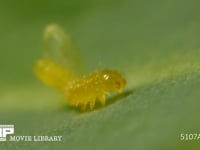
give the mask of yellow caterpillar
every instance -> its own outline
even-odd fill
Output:
[[[82,76],[76,71],[80,68],[81,60],[80,53],[74,43],[71,36],[63,31],[57,24],[53,24],[46,27],[44,32],[45,52],[44,57],[36,62],[35,68],[35,72],[38,78],[46,84],[56,89],[62,93],[70,106],[81,107],[84,111],[88,105],[92,111],[94,109],[96,100],[99,100],[104,107],[106,100],[106,95],[115,92],[119,93],[123,91],[126,85],[126,81],[117,71],[109,70],[97,71],[87,76]]]

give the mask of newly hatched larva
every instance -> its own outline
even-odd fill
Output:
[[[99,100],[102,105],[105,105],[106,100],[106,96],[110,93],[116,92],[119,93],[123,91],[125,87],[126,83],[125,79],[117,71],[109,70],[97,71],[93,73],[88,76],[82,76],[78,71],[82,70],[80,66],[82,62],[81,56],[74,42],[69,34],[64,32],[58,25],[55,24],[47,26],[44,33],[45,50],[45,54],[43,58],[37,61],[35,68],[36,76],[46,84],[56,89],[62,93],[65,97],[67,101],[70,106],[81,107],[83,111],[89,106],[91,110],[94,109],[96,100]]]

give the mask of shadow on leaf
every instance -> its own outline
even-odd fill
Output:
[[[62,106],[61,109],[61,110],[66,111],[74,111],[74,110],[79,113],[86,113],[102,109],[107,107],[108,106],[113,104],[117,102],[118,101],[122,100],[133,93],[133,90],[128,90],[120,94],[115,95],[111,95],[111,96],[107,98],[105,106],[102,106],[98,100],[97,99],[96,104],[94,110],[90,110],[89,106],[87,106],[86,110],[82,111],[80,107],[74,108],[76,107],[71,107],[67,105]]]

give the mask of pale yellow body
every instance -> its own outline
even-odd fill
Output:
[[[109,93],[116,92],[120,93],[124,90],[126,83],[125,79],[121,76],[118,72],[110,70],[106,70],[98,72],[95,72],[90,75],[86,76],[79,76],[75,74],[77,68],[73,68],[67,67],[62,64],[57,63],[53,56],[52,58],[48,49],[47,54],[44,58],[39,60],[36,62],[35,71],[38,78],[46,84],[54,88],[60,92],[64,95],[67,101],[70,106],[81,107],[84,111],[88,105],[92,111],[93,107],[94,108],[96,100],[99,100],[102,105],[105,105],[106,97]],[[47,42],[47,46],[49,49],[53,38],[53,42],[57,44],[57,49],[58,53],[62,50],[68,51],[69,46],[62,42],[70,43],[69,42],[66,37],[70,36],[65,36],[64,32],[56,25],[49,25],[45,31],[44,37]],[[69,63],[76,64],[71,62],[73,60],[70,60]],[[60,60],[60,57],[56,59],[60,61]],[[61,55],[62,57],[62,52]]]
[[[95,105],[96,100],[99,100],[102,105],[105,105],[106,97],[109,93],[114,92],[118,92],[118,93],[122,92],[126,84],[126,82],[118,72],[109,70],[105,70],[100,72],[95,72],[90,75],[71,82],[66,89],[67,92],[65,94],[66,98],[69,99],[69,104],[73,106],[81,106],[84,111],[88,104],[91,110],[92,109],[93,109]]]

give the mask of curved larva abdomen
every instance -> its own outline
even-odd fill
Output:
[[[46,84],[56,89],[63,94],[68,102],[69,105],[77,107],[81,107],[83,111],[84,110],[89,106],[91,110],[94,109],[96,101],[98,100],[104,107],[106,100],[106,95],[110,93],[117,92],[119,93],[123,91],[125,87],[126,83],[125,79],[118,72],[110,70],[106,70],[99,72],[95,72],[92,74],[88,76],[82,78],[78,78],[70,71],[58,65],[51,60],[49,59],[40,59],[42,60],[37,61],[35,69],[35,71],[39,79],[43,81]]]
[[[69,71],[68,71],[62,67],[58,65],[51,60],[49,59],[40,59],[42,60],[38,60],[35,67],[35,72],[38,78],[44,82],[46,84],[62,92],[65,87],[69,82],[74,80],[76,79],[75,75],[74,75]]]

